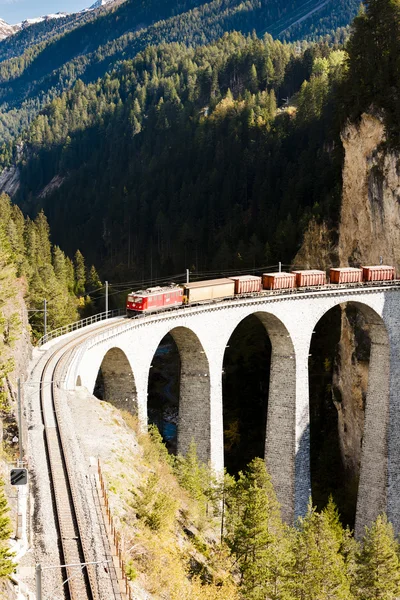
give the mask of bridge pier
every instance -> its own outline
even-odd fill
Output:
[[[295,510],[295,418],[296,396],[296,362],[293,349],[289,354],[280,352],[272,341],[272,351],[270,373],[270,380],[265,448],[265,458],[267,469],[271,477],[278,500],[281,505],[281,511],[283,520],[288,523],[293,523]]]
[[[180,384],[177,445],[179,454],[185,455],[189,449],[191,442],[195,442],[199,459],[204,462],[210,462],[211,437],[210,375],[208,358],[197,336],[189,329],[182,327],[177,327],[170,332],[176,343],[180,357]]]
[[[384,312],[384,317],[388,322],[389,342],[390,352],[389,395],[388,431],[387,440],[388,471],[387,478],[387,514],[394,527],[396,534],[400,535],[400,319],[398,315],[399,312],[395,294],[391,294],[391,302],[387,302]]]
[[[375,336],[371,335],[371,347],[369,373],[365,412],[365,419],[362,449],[359,487],[356,516],[355,531],[357,537],[362,537],[365,527],[375,520],[379,514],[387,511],[387,504],[388,455],[387,451],[389,412],[389,350],[388,343],[373,341]]]

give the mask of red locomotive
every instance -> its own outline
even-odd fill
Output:
[[[391,266],[380,265],[357,268],[346,267],[330,269],[329,278],[329,284],[327,284],[325,271],[315,270],[299,270],[291,272],[266,273],[261,277],[250,275],[244,275],[237,277],[200,281],[179,286],[172,284],[168,287],[154,287],[129,294],[127,298],[127,316],[138,314],[155,312],[186,304],[208,303],[240,296],[266,294],[266,290],[290,290],[295,289],[306,290],[331,284],[335,285],[344,284],[350,285],[377,282],[386,282],[396,280],[395,268]]]
[[[139,291],[128,295],[126,308],[128,316],[139,313],[156,311],[178,305],[182,305],[183,301],[183,288],[178,286],[170,286],[168,287],[157,287],[149,288],[143,291]]]

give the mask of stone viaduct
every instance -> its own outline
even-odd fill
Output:
[[[146,316],[120,323],[110,330],[94,334],[76,350],[71,358],[65,384],[69,390],[80,384],[93,392],[100,366],[103,374],[105,399],[110,399],[119,406],[134,408],[142,425],[147,423],[147,400],[149,371],[155,353],[163,337],[170,332],[177,345],[181,361],[178,430],[178,450],[184,454],[193,437],[201,458],[209,462],[217,472],[223,469],[222,371],[225,349],[233,332],[240,322],[250,315],[255,315],[267,330],[272,347],[265,454],[265,460],[281,504],[284,519],[288,522],[305,513],[311,492],[308,361],[311,339],[316,324],[332,307],[349,302],[361,310],[369,326],[371,341],[370,365],[356,521],[356,535],[382,511],[386,511],[396,530],[400,533],[400,287],[366,287],[357,289],[318,290],[311,292],[263,296],[259,298],[237,299]]]

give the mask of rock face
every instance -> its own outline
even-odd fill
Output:
[[[384,147],[385,135],[383,122],[376,116],[364,114],[358,124],[349,124],[343,131],[341,135],[344,151],[342,202],[337,236],[330,232],[324,223],[320,224],[311,221],[302,246],[294,262],[307,268],[317,268],[328,269],[330,265],[357,266],[364,264],[379,264],[381,257],[383,263],[395,266],[399,277],[400,270],[400,156]],[[364,416],[368,382],[370,349],[371,345],[368,331],[361,313],[352,306],[341,307],[341,336],[334,353],[335,357],[332,372],[332,399],[338,412],[337,424],[340,450],[346,477],[346,498],[356,493],[364,428]],[[327,356],[333,349],[326,347]]]
[[[343,175],[343,190],[338,242],[338,252],[340,265],[358,266],[362,264],[379,264],[380,260],[385,264],[394,265],[399,273],[400,267],[400,168],[399,156],[395,153],[385,150],[383,143],[385,139],[384,127],[381,120],[371,115],[364,114],[358,125],[348,125],[342,133],[342,141],[345,152]],[[338,406],[339,416],[339,434],[344,461],[346,466],[353,474],[357,471],[361,453],[361,444],[363,432],[364,412],[363,408],[368,386],[369,346],[368,333],[359,318],[349,316],[349,310],[342,310],[342,332],[338,352],[338,359],[334,382],[341,395],[342,401]]]
[[[384,127],[381,121],[369,115],[363,115],[359,125],[350,125],[343,131],[342,140],[345,151],[345,160],[343,174],[343,192],[339,234],[339,257],[341,265],[365,263],[378,264],[381,256],[384,264],[395,265],[398,272],[400,267],[400,162],[397,154],[386,151],[380,147],[384,139]]]

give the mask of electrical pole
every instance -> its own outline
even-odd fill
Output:
[[[108,281],[106,281],[105,284],[106,288],[105,301],[105,306],[106,318],[108,318]]]
[[[45,339],[47,335],[47,301],[48,300],[44,299],[44,335]]]
[[[42,569],[41,564],[37,564],[36,567],[36,600],[42,600]]]

